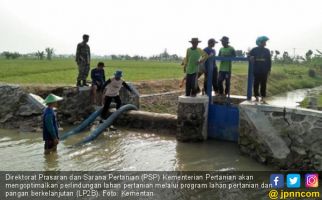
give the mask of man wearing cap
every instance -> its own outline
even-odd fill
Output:
[[[104,89],[106,86],[106,89],[104,101],[104,106],[102,111],[101,116],[102,119],[106,119],[111,102],[114,100],[116,104],[116,109],[118,109],[120,108],[122,103],[119,94],[119,92],[122,86],[123,86],[129,91],[132,93],[134,93],[127,83],[123,80],[121,79],[122,75],[122,71],[121,70],[117,70],[114,74],[114,77],[107,80],[104,85]]]
[[[86,82],[90,68],[90,58],[91,60],[90,52],[90,48],[88,44],[87,44],[89,40],[89,35],[84,34],[83,37],[83,41],[77,45],[76,55],[76,59],[75,59],[78,66],[78,72],[77,83],[77,87],[82,86],[88,86]]]
[[[92,88],[92,103],[95,104],[96,104],[96,97],[97,91],[100,92],[102,92],[104,88],[103,88],[105,81],[105,73],[104,68],[105,66],[103,62],[99,62],[97,65],[97,67],[91,70]],[[101,102],[98,103],[101,104]]]
[[[220,63],[220,67],[218,80],[219,92],[220,95],[225,95],[225,96],[230,93],[230,82],[231,76],[232,62],[230,61],[221,61]],[[221,40],[223,46],[220,50],[218,56],[223,57],[236,57],[235,49],[231,46],[229,44],[229,38],[225,36],[223,36]],[[224,91],[223,83],[225,80],[225,89]]]
[[[198,38],[193,38],[189,41],[192,45],[192,47],[187,49],[186,54],[186,56],[184,62],[184,71],[186,74],[186,96],[196,96],[197,90],[196,92],[197,88],[198,68],[199,64],[201,64],[205,62],[205,61],[208,57],[207,53],[202,50],[203,49],[197,48],[197,47],[200,42]]]
[[[58,129],[58,124],[56,116],[54,110],[57,106],[57,102],[62,100],[64,99],[60,97],[53,94],[49,94],[45,100],[44,101],[44,102],[47,106],[44,111],[43,114],[43,139],[45,142],[44,148],[44,152],[45,154],[49,154],[50,152],[55,151],[57,150],[57,146],[59,142]]]
[[[256,101],[259,101],[259,96],[261,96],[261,100],[264,104],[265,103],[266,91],[267,79],[269,74],[271,70],[271,57],[270,50],[266,48],[265,49],[266,43],[269,39],[269,38],[265,36],[261,36],[257,38],[256,43],[257,47],[253,48],[250,52],[249,57],[250,55],[250,60],[253,64],[254,82],[254,95],[256,99]],[[260,94],[259,91],[259,87],[260,89]]]
[[[217,66],[215,60],[214,61],[214,62],[209,66],[213,68],[213,72],[212,83],[213,89],[215,92],[216,94],[218,91],[218,81],[217,83],[218,73]],[[208,40],[208,47],[207,47],[203,50],[207,53],[209,57],[217,55],[215,49],[213,49],[216,43],[219,43],[214,39],[212,38]],[[207,81],[208,75],[207,68],[209,60],[207,59],[205,63],[205,71],[204,88],[204,89],[207,94]]]

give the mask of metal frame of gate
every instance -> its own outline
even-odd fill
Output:
[[[227,141],[238,142],[239,132],[239,112],[238,105],[229,104],[229,100],[226,104],[220,105],[222,104],[214,104],[212,97],[213,63],[216,61],[248,61],[248,71],[247,94],[247,100],[251,100],[252,96],[253,70],[253,66],[249,59],[244,57],[220,57],[212,56],[208,58],[207,66],[207,71],[208,75],[207,79],[207,93],[209,98],[208,117],[208,137]]]

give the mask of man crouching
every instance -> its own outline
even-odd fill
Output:
[[[47,106],[44,111],[43,114],[43,140],[45,141],[44,150],[44,154],[48,154],[53,151],[57,151],[57,146],[59,142],[58,129],[58,125],[56,116],[53,108],[57,108],[57,102],[62,100],[64,99],[60,97],[53,94],[49,94],[45,100],[44,101],[44,102]]]
[[[113,99],[115,99],[114,100],[116,104],[116,109],[118,109],[120,108],[122,103],[121,99],[119,95],[120,90],[122,86],[124,87],[130,92],[134,94],[134,92],[126,82],[121,78],[122,76],[122,71],[118,70],[114,73],[114,78],[111,78],[106,81],[104,85],[104,89],[106,86],[105,93],[104,104],[103,109],[101,114],[101,118],[103,119],[107,119],[107,117],[110,105]]]

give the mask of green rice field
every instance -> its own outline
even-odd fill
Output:
[[[44,60],[32,60],[24,59],[10,60],[0,59],[0,82],[21,84],[48,85],[74,85],[77,74],[77,66],[74,60],[70,59],[55,59],[50,61]],[[184,75],[181,64],[175,62],[141,61],[125,61],[103,60],[105,64],[105,72],[107,77],[112,76],[116,69],[121,69],[124,73],[124,79],[128,81],[137,82],[145,80],[181,79]],[[320,75],[314,78],[308,77],[308,67],[301,65],[273,65],[270,82],[277,91],[281,87],[291,87],[295,86],[295,88],[311,87],[322,84],[322,80]],[[233,75],[242,76],[247,75],[248,64],[246,62],[242,63],[233,63]],[[92,60],[91,69],[95,67],[100,60]]]

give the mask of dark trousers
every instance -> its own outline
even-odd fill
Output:
[[[111,103],[113,99],[114,99],[114,100],[116,104],[116,109],[119,109],[121,106],[121,100],[119,95],[117,96],[106,96],[104,100],[104,106],[101,114],[101,118],[106,119],[107,117],[108,111]]]
[[[216,92],[218,92],[218,72],[217,67],[214,67],[213,72],[212,82],[213,90]],[[208,72],[205,73],[204,86],[205,92],[207,95],[207,86],[208,76]]]
[[[186,77],[186,91],[185,89],[186,96],[195,96],[197,92],[196,89],[197,91],[197,85],[196,81],[197,75],[196,73],[192,74],[187,74]]]
[[[85,81],[87,78],[89,73],[90,67],[90,65],[89,64],[79,63],[78,64],[78,74],[77,81],[81,81],[81,80]]]
[[[54,143],[54,140],[45,140],[45,142],[44,149],[47,150],[56,150],[57,148],[57,144]]]
[[[266,90],[267,80],[268,74],[266,73],[262,74],[254,74],[254,96],[256,97],[261,96],[262,97],[266,97]],[[259,94],[259,87],[260,89],[260,96]]]
[[[218,86],[219,94],[224,94],[224,90],[223,83],[225,80],[225,95],[227,95],[230,91],[230,85],[231,73],[229,72],[224,71],[220,71],[219,73],[218,82]]]
[[[53,152],[57,151],[57,144],[55,144],[54,140],[45,140],[44,151],[45,154],[50,154],[48,153]]]

